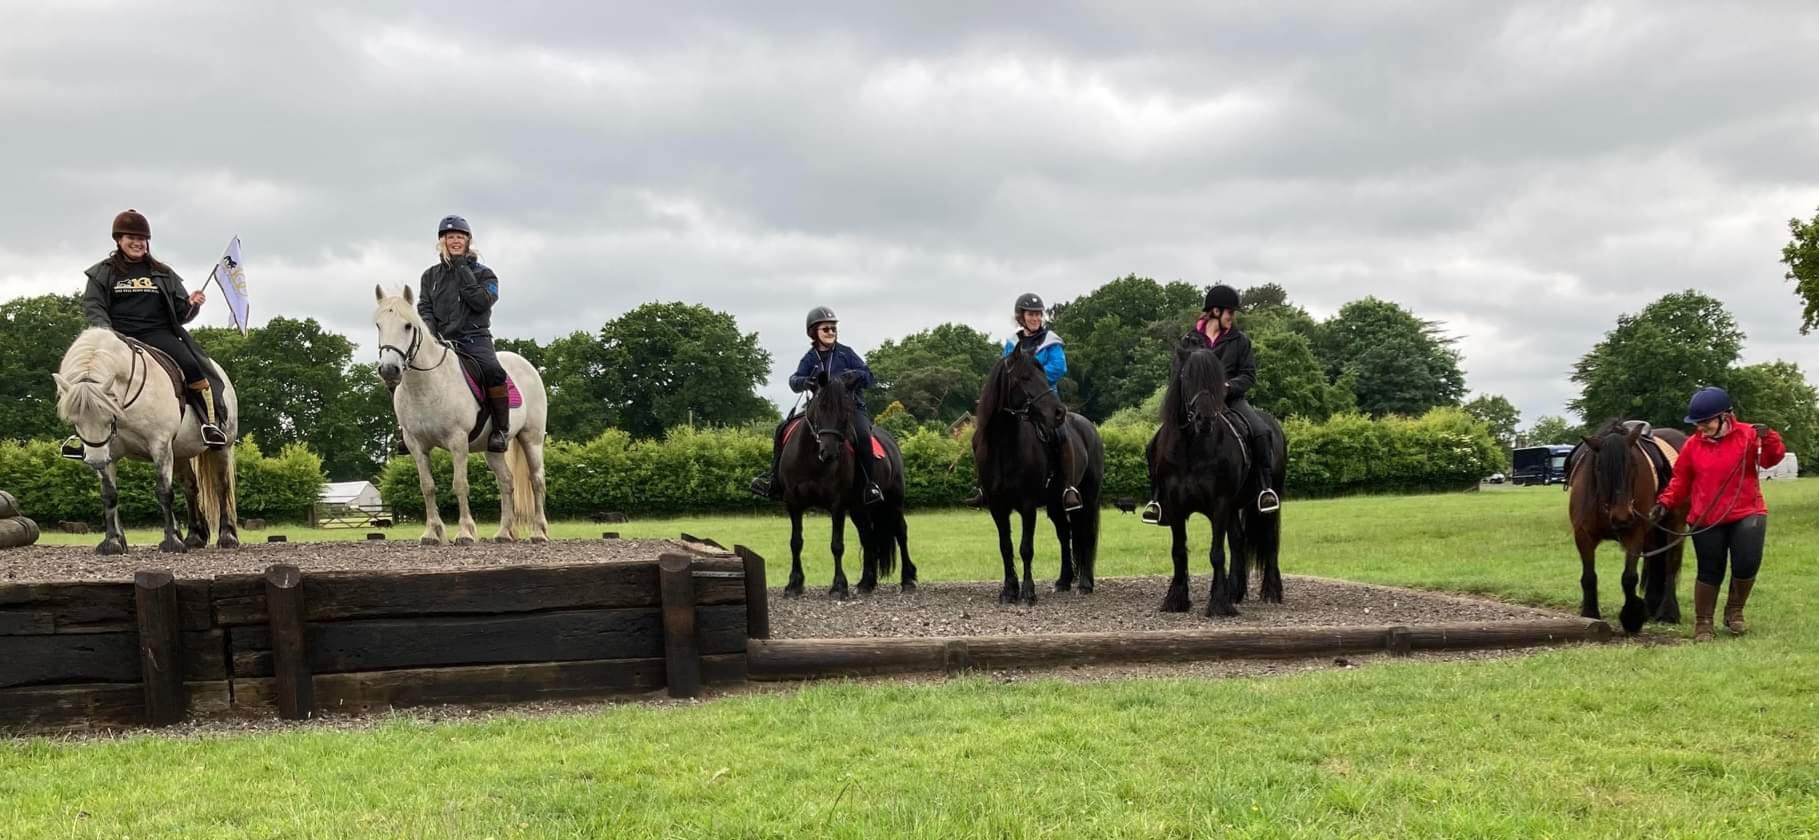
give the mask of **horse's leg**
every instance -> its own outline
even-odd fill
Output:
[[[791,520],[791,531],[790,546],[792,558],[792,567],[784,593],[788,595],[800,596],[804,593],[805,581],[801,558],[803,543],[803,510],[793,505],[789,509]]]
[[[184,540],[186,546],[193,549],[206,547],[210,534],[209,529],[198,499],[199,489],[198,477],[189,459],[177,459],[173,464],[174,476],[183,494],[187,511],[187,521],[188,533]]]
[[[1168,518],[1171,531],[1171,557],[1174,569],[1160,610],[1164,612],[1184,613],[1191,607],[1187,559],[1187,540],[1185,524],[1191,513],[1185,506],[1171,506],[1173,511]]]
[[[856,590],[862,595],[869,595],[875,590],[879,575],[880,553],[891,551],[891,536],[882,531],[880,517],[864,510],[862,505],[853,510],[853,524],[859,535],[862,552],[862,574]]]
[[[900,556],[900,570],[899,577],[902,591],[906,593],[915,591],[917,584],[917,570],[910,557],[907,536],[907,520],[900,508],[892,512],[892,517],[895,523],[895,534]]]
[[[528,434],[521,432],[518,443],[523,449],[527,462],[535,504],[535,511],[529,538],[532,543],[546,543],[550,540],[545,502],[546,498],[546,485],[543,444],[539,442],[533,443],[527,442]]]
[[[999,535],[999,546],[1003,565],[1004,579],[999,598],[1001,604],[1015,603],[1019,594],[1018,582],[1013,561],[1013,550],[1010,529],[1010,521],[1011,511],[1006,507],[994,505],[991,512]]]
[[[1619,613],[1619,621],[1625,632],[1633,634],[1641,629],[1647,617],[1647,610],[1641,598],[1637,596],[1636,589],[1639,577],[1637,569],[1641,546],[1633,544],[1640,540],[1632,540],[1622,543],[1625,554],[1625,565],[1621,580],[1624,597],[1624,604]]]
[[[451,448],[452,476],[452,488],[457,502],[458,512],[458,529],[454,544],[461,546],[472,545],[476,540],[476,526],[472,516],[469,500],[468,461],[468,442],[464,439],[458,439]]]
[[[1020,511],[1021,521],[1021,541],[1019,551],[1023,567],[1023,573],[1020,592],[1021,600],[1027,605],[1035,605],[1037,599],[1032,570],[1034,547],[1034,538],[1037,522],[1037,514],[1034,505],[1028,505]]]
[[[834,576],[830,591],[831,596],[840,600],[845,600],[849,593],[848,581],[843,568],[844,540],[847,514],[843,506],[836,504],[832,514],[830,548],[834,561]]]
[[[97,470],[100,484],[100,495],[104,508],[103,520],[105,534],[103,542],[97,546],[97,553],[103,555],[117,555],[126,553],[127,545],[119,519],[118,508],[118,492],[116,470],[114,463],[110,462]]]
[[[494,543],[511,543],[516,541],[512,531],[515,527],[513,497],[514,481],[504,453],[494,453],[489,451],[485,453],[485,460],[495,477],[501,509],[499,527],[492,539]]]
[[[1077,576],[1072,546],[1072,533],[1067,513],[1058,502],[1047,505],[1047,513],[1054,526],[1060,546],[1060,574],[1054,585],[1055,592],[1071,591]]]
[[[1232,592],[1232,576],[1227,573],[1227,561],[1226,542],[1233,528],[1232,520],[1234,512],[1229,504],[1220,501],[1215,508],[1211,521],[1209,558],[1212,571],[1212,576],[1206,613],[1207,617],[1228,617],[1238,615]]]
[[[1665,623],[1680,623],[1681,617],[1677,596],[1678,579],[1683,561],[1684,543],[1679,543],[1665,553],[1665,592],[1658,620]],[[1678,527],[1684,531],[1684,524]]]
[[[1597,538],[1582,530],[1575,530],[1575,543],[1582,562],[1582,571],[1581,580],[1582,596],[1581,617],[1597,619],[1602,618],[1599,606],[1598,583],[1595,568],[1595,556],[1598,542]]]
[[[433,476],[431,472],[428,441],[410,440],[407,443],[418,471],[420,490],[424,502],[426,530],[420,538],[421,545],[442,545],[445,539],[445,527],[440,515],[436,499],[436,489]]]
[[[198,481],[210,481],[215,489],[218,518],[218,532],[216,536],[216,547],[223,549],[235,549],[239,547],[237,515],[234,474],[235,464],[233,447],[231,443],[219,458],[208,458],[202,459],[211,465],[213,475],[197,475]]]
[[[164,537],[159,546],[160,551],[168,553],[186,553],[188,549],[183,540],[176,514],[173,487],[173,454],[168,446],[152,452],[155,471],[155,493],[160,509],[161,523],[164,529]]]
[[[1224,527],[1228,563],[1227,590],[1233,604],[1242,603],[1248,594],[1249,584],[1249,568],[1245,547],[1246,536],[1242,511],[1232,511]],[[1256,495],[1246,492],[1246,497],[1254,499]]]

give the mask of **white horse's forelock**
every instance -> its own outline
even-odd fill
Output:
[[[60,365],[59,374],[66,386],[60,395],[57,408],[59,416],[68,423],[79,419],[121,419],[122,410],[116,397],[107,389],[107,385],[130,370],[131,357],[129,348],[109,330],[102,328],[90,328],[81,333],[67,351]]]

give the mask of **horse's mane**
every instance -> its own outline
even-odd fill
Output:
[[[997,420],[1004,397],[1003,393],[1006,370],[1011,357],[1007,354],[993,364],[986,376],[976,409],[972,443],[972,448],[979,463],[988,463],[990,459],[989,440],[992,424]]]
[[[825,428],[845,428],[854,406],[852,393],[840,377],[829,377],[824,385],[820,386],[805,410],[816,425]]]
[[[378,301],[375,314],[384,313],[396,315],[421,328],[425,326],[414,305],[407,301],[400,295],[388,295]]]
[[[59,398],[57,409],[59,416],[68,422],[80,417],[104,416],[116,420],[120,419],[120,408],[116,397],[107,390],[108,385],[130,367],[130,350],[108,329],[96,327],[84,330],[66,352],[59,367],[59,375],[67,385]]]
[[[1620,490],[1629,486],[1630,478],[1630,447],[1628,443],[1628,430],[1621,418],[1612,420],[1601,426],[1597,435],[1603,443],[1592,455],[1594,475],[1600,500],[1606,504],[1614,504]],[[1621,439],[1616,442],[1609,440],[1613,435]]]
[[[1226,407],[1226,383],[1223,364],[1211,350],[1184,341],[1171,364],[1171,371],[1161,408],[1157,447],[1166,463],[1179,468],[1185,468],[1185,433],[1188,395],[1204,389],[1212,391],[1217,411],[1224,411]]]

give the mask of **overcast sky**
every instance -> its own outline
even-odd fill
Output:
[[[1318,317],[1368,293],[1400,303],[1458,335],[1470,391],[1506,394],[1525,417],[1565,413],[1570,367],[1617,319],[1665,293],[1697,286],[1724,300],[1748,334],[1745,360],[1790,359],[1819,378],[1819,339],[1798,336],[1799,304],[1777,260],[1789,217],[1811,218],[1819,204],[1819,3],[1293,4],[929,2],[858,13],[854,3],[502,3],[33,2],[0,0],[0,297],[80,290],[80,272],[108,252],[111,215],[131,205],[151,217],[154,251],[197,285],[230,236],[242,237],[257,323],[270,316],[313,317],[371,348],[371,287],[412,284],[433,258],[434,224],[445,213],[465,214],[501,284],[495,332],[541,339],[600,325],[646,300],[687,300],[730,312],[774,354],[773,399],[803,348],[802,313],[824,303],[841,313],[844,339],[860,349],[949,320],[1003,335],[1019,291],[1064,301],[1123,274],[1240,286],[1276,281]],[[203,322],[228,323],[215,293]]]

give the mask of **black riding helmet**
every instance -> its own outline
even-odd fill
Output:
[[[473,234],[470,225],[463,217],[456,215],[447,215],[438,223],[438,237],[449,233],[456,232],[465,234],[472,238]]]
[[[1209,288],[1204,297],[1203,312],[1215,308],[1235,311],[1241,309],[1241,301],[1239,293],[1233,288],[1222,283]]]
[[[809,311],[806,317],[805,329],[808,336],[812,341],[815,337],[816,329],[821,323],[833,323],[837,325],[839,320],[836,314],[831,308],[824,306],[817,306]]]
[[[1020,314],[1028,311],[1045,312],[1045,307],[1043,301],[1035,292],[1021,294],[1016,300],[1015,311]]]

